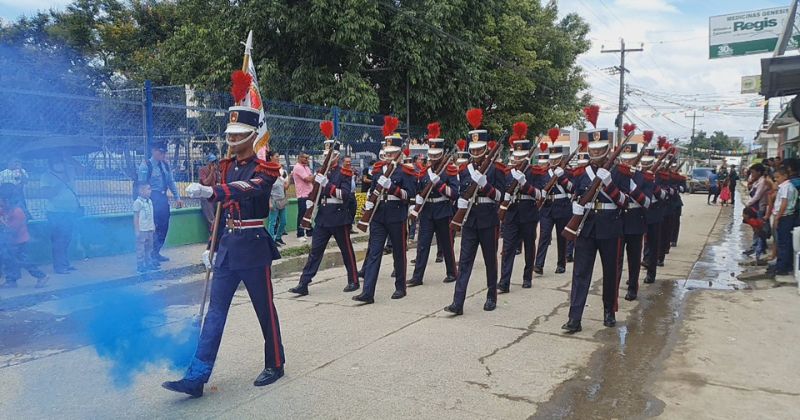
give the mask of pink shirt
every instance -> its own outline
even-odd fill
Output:
[[[303,197],[308,197],[310,194],[313,187],[313,182],[308,182],[303,179],[312,175],[312,172],[309,166],[298,163],[294,165],[292,173],[293,180],[295,184],[296,195],[298,198]]]

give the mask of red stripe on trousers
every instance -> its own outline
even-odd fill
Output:
[[[276,317],[273,299],[273,293],[271,281],[271,267],[265,267],[267,292],[268,294],[268,302],[267,302],[272,330],[275,359],[276,368],[280,368],[282,365],[280,350],[280,345],[275,321]]]
[[[353,270],[352,276],[354,277],[353,284],[358,284],[358,279],[355,257],[354,259],[353,249],[351,243],[349,227],[348,225],[343,226],[345,237],[345,243],[347,248],[347,252],[350,258],[352,270]]]

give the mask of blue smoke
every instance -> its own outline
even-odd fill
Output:
[[[122,388],[130,386],[137,374],[152,366],[166,366],[171,369],[183,369],[189,364],[197,344],[199,332],[199,328],[193,325],[191,319],[183,319],[168,325],[165,311],[166,306],[160,297],[122,289],[115,289],[97,293],[93,298],[102,303],[88,314],[83,324],[88,339],[100,358],[111,362],[110,375],[115,386]]]

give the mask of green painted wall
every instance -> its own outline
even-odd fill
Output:
[[[75,260],[94,257],[131,253],[135,251],[134,236],[131,213],[84,217],[77,222],[75,233],[70,249],[71,258]],[[166,247],[207,242],[209,235],[206,223],[199,208],[190,208],[186,209],[172,209]],[[49,263],[51,259],[51,246],[49,229],[46,221],[34,221],[29,224],[31,240],[28,245],[28,254],[30,259],[38,264]],[[296,229],[297,206],[296,199],[291,199],[287,207],[287,231],[292,231]]]

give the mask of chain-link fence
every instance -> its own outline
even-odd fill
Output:
[[[34,220],[44,218],[49,200],[38,181],[48,169],[47,159],[67,151],[74,158],[76,173],[75,191],[88,216],[129,212],[132,201],[132,187],[138,168],[148,156],[148,143],[163,142],[168,144],[167,159],[182,195],[185,184],[199,179],[199,171],[210,153],[219,157],[225,154],[224,131],[227,120],[226,110],[232,104],[229,93],[198,92],[184,86],[152,87],[146,84],[140,88],[113,91],[94,96],[0,86],[0,145],[3,149],[0,161],[3,170],[12,163],[12,157],[21,157],[23,171],[0,172],[0,182],[24,182],[27,206]],[[324,107],[265,100],[266,122],[271,135],[270,147],[281,155],[281,160],[288,171],[296,163],[298,154],[304,152],[314,157],[320,155],[322,140],[319,130],[319,122],[326,119],[334,121],[345,154],[353,157],[354,169],[358,172],[371,160],[376,158],[382,136],[383,116]],[[411,126],[411,137],[421,137],[421,128]],[[81,148],[61,148],[64,143],[85,145]],[[199,206],[199,202],[188,200],[187,206]]]

